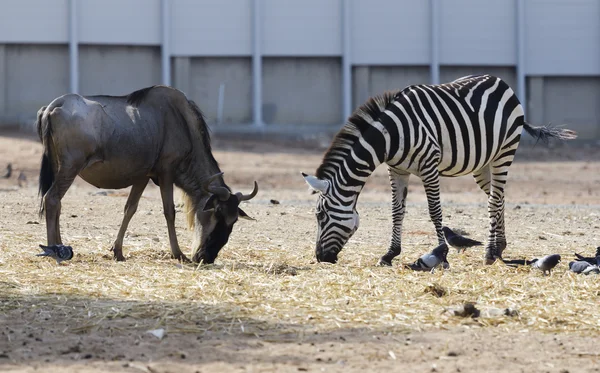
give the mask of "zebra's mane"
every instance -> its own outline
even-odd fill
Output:
[[[387,91],[382,94],[370,98],[362,105],[354,111],[348,119],[346,123],[334,137],[330,146],[326,152],[321,163],[316,172],[316,177],[321,179],[325,178],[327,174],[331,174],[336,167],[340,162],[340,156],[349,152],[353,144],[359,139],[363,132],[367,130],[371,127],[370,123],[377,120],[386,107],[397,98],[397,94],[401,91]]]

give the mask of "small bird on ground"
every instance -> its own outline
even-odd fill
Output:
[[[539,258],[535,258],[531,260],[517,259],[511,260],[507,260],[501,259],[503,263],[509,266],[515,267],[519,265],[526,265],[539,269],[540,269],[545,276],[547,271],[549,275],[552,269],[561,261],[561,256],[558,254],[553,254]]]
[[[19,187],[27,186],[26,185],[27,179],[25,173],[21,171],[19,174],[18,179],[17,177]]]
[[[595,274],[600,274],[600,267],[596,265],[592,265],[582,271],[582,274],[586,275]]]
[[[45,256],[54,258],[59,265],[62,261],[66,261],[72,259],[73,255],[73,250],[71,246],[67,246],[60,244],[58,245],[53,245],[49,246],[39,245],[45,252],[35,255],[38,256]]]
[[[594,265],[600,266],[600,245],[596,250],[596,256],[594,257],[585,257],[577,253],[573,253],[579,261],[584,261]]]
[[[6,167],[6,171],[4,175],[3,174],[3,178],[10,178],[12,174],[12,164],[10,163],[8,163]]]
[[[577,261],[571,261],[569,264],[569,270],[575,273],[581,273],[589,267],[593,266],[593,265],[586,261],[579,260]]]
[[[416,271],[432,271],[441,264],[444,269],[449,268],[449,264],[447,261],[447,256],[448,248],[446,244],[442,242],[442,244],[433,249],[431,252],[423,255],[413,263],[406,265],[406,267]]]
[[[480,246],[484,243],[468,238],[467,238],[457,234],[452,230],[448,227],[443,227],[442,229],[446,240],[449,245],[457,249],[457,252],[464,251],[468,248],[476,246]]]
[[[561,256],[558,254],[553,254],[539,258],[533,259],[531,266],[534,268],[540,269],[545,276],[547,271],[549,275],[552,269],[556,267],[561,260]]]

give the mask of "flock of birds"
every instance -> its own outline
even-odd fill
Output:
[[[433,271],[440,266],[445,269],[449,269],[449,264],[447,259],[448,245],[456,249],[458,253],[463,252],[469,248],[483,245],[483,243],[463,236],[458,234],[448,227],[442,228],[446,242],[436,247],[429,253],[424,254],[413,263],[405,266],[408,268],[417,271]],[[507,260],[499,258],[504,264],[511,267],[526,266],[536,269],[541,270],[544,275],[549,274],[561,262],[561,257],[558,253],[545,256],[529,260],[525,259],[519,259]],[[574,252],[575,260],[569,263],[569,270],[575,273],[588,275],[591,274],[600,274],[600,247],[597,247],[595,257],[586,257]]]
[[[405,266],[416,271],[433,271],[440,266],[445,269],[449,269],[449,264],[447,260],[448,245],[456,249],[458,253],[472,247],[484,245],[483,243],[460,235],[456,233],[447,227],[443,227],[443,230],[446,242],[438,246],[429,253],[424,254],[413,263]],[[558,254],[552,254],[539,258],[535,258],[531,260],[523,259],[506,260],[499,258],[503,263],[510,267],[527,266],[541,271],[545,275],[550,273],[561,262],[561,256]],[[594,257],[587,257],[574,252],[575,260],[569,263],[569,270],[578,274],[600,274],[600,247],[598,247]],[[36,255],[55,259],[58,264],[73,258],[73,248],[70,246],[60,244],[47,246],[43,245],[39,245],[44,252]]]
[[[11,163],[8,163],[5,169],[5,173],[3,174],[2,178],[8,179],[12,177],[13,173],[13,168]],[[17,178],[18,183],[19,187],[23,187],[24,185],[27,181],[27,179],[24,172],[22,171],[21,170]]]

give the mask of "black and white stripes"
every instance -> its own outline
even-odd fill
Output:
[[[316,248],[317,260],[335,262],[339,252],[358,227],[357,199],[367,179],[378,165],[384,163],[388,164],[392,193],[393,230],[389,250],[380,260],[380,264],[390,265],[393,258],[401,253],[401,230],[404,214],[409,175],[414,174],[422,179],[428,200],[429,213],[435,227],[439,244],[443,243],[439,177],[473,174],[476,182],[487,195],[490,229],[485,260],[490,263],[500,256],[506,245],[504,226],[504,188],[509,167],[513,160],[523,128],[534,137],[545,140],[550,137],[569,139],[577,137],[572,131],[540,127],[532,127],[524,121],[523,109],[512,89],[501,79],[488,75],[463,77],[444,85],[414,85],[397,92],[388,92],[370,99],[353,113],[346,124],[335,137],[314,177],[303,174],[310,187],[320,193],[317,205],[318,234]]]

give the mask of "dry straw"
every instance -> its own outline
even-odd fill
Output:
[[[451,254],[452,270],[430,273],[414,272],[399,267],[379,268],[365,263],[359,254],[348,253],[347,260],[337,265],[311,264],[310,246],[294,252],[286,248],[261,252],[249,247],[228,247],[215,265],[203,267],[180,265],[163,252],[152,249],[151,241],[129,251],[131,259],[124,263],[114,263],[93,245],[94,239],[82,239],[73,243],[80,249],[73,260],[66,265],[57,266],[54,262],[23,254],[18,248],[34,238],[22,233],[6,232],[0,256],[0,312],[6,316],[17,309],[30,308],[29,323],[41,322],[42,310],[53,318],[65,320],[65,332],[84,333],[109,328],[112,334],[130,330],[146,330],[161,327],[169,333],[238,333],[278,339],[314,331],[321,332],[342,328],[370,329],[396,331],[469,327],[494,327],[512,331],[527,331],[594,333],[600,331],[599,292],[599,276],[581,276],[567,272],[565,263],[548,278],[527,268],[508,268],[499,264],[483,267],[479,253]],[[482,313],[479,317],[462,317],[451,309],[472,301]],[[516,312],[493,312],[507,308]]]

